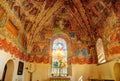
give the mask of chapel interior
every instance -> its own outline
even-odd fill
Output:
[[[0,81],[120,81],[120,0],[0,0]]]

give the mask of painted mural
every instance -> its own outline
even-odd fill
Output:
[[[98,32],[97,35],[98,33],[100,38],[101,36],[103,40],[104,50],[105,48],[105,53],[107,60],[109,60],[115,58],[115,57],[120,55],[120,30],[119,19],[113,11],[107,18],[105,22],[103,23],[101,23],[103,24],[99,26],[102,26],[97,29]]]
[[[9,9],[8,10],[9,12],[15,15],[15,16],[12,15],[10,18],[10,23],[11,23],[16,27],[13,27],[17,30],[17,34],[18,41],[25,50],[30,50],[27,48],[31,45],[28,44],[32,44],[31,47],[30,52],[32,53],[28,53],[23,50],[22,51],[27,54],[23,55],[21,53],[17,55],[15,56],[21,58],[22,55],[26,61],[42,63],[50,63],[51,56],[50,55],[50,43],[51,37],[55,34],[60,32],[65,33],[69,38],[70,36],[71,44],[70,53],[70,57],[68,57],[68,63],[70,64],[74,64],[78,63],[79,64],[83,64],[87,63],[88,64],[97,63],[97,55],[95,45],[95,39],[94,34],[96,38],[101,37],[103,41],[105,50],[105,55],[106,53],[107,57],[115,55],[120,53],[119,49],[120,47],[119,43],[120,41],[120,30],[119,26],[117,22],[118,21],[113,12],[107,19],[108,14],[110,10],[109,9],[111,6],[111,1],[103,0],[105,1],[96,1],[93,5],[92,1],[88,2],[89,3],[88,14],[89,18],[87,18],[85,12],[80,12],[82,11],[86,11],[85,9],[78,4],[76,3],[80,0],[76,1],[70,1],[72,0],[63,1],[65,6],[69,6],[67,8],[65,7],[60,8],[55,14],[52,10],[51,8],[57,0],[21,0],[23,1],[18,0],[14,1],[15,0],[6,0]],[[6,15],[0,14],[1,27],[4,25],[5,26],[6,19]],[[22,25],[21,28],[19,28],[16,18],[19,20]],[[19,29],[21,29],[25,30],[21,33],[18,33]],[[57,61],[54,65],[56,66],[58,65]],[[87,1],[82,3],[84,7],[84,3],[87,3]],[[51,15],[47,15],[50,13],[53,12]],[[33,42],[28,43],[29,40]],[[34,53],[34,56],[30,55]],[[43,11],[41,11],[42,9],[43,7]],[[30,38],[29,36],[28,34],[30,34]],[[48,13],[47,14],[47,9],[48,11]],[[1,21],[1,20],[3,20],[5,21]],[[100,25],[99,26],[99,27],[96,26]],[[15,33],[12,31],[11,31],[11,32]],[[16,47],[15,50],[17,50]],[[79,7],[80,9],[77,8]]]
[[[24,26],[24,30],[27,32],[28,32],[31,30],[31,26],[33,25],[34,18],[33,20],[29,19],[34,16],[38,16],[37,15],[39,12],[38,8],[35,6],[34,5],[34,4],[29,1],[25,0],[21,1],[22,2],[18,1],[17,2],[10,0],[6,0],[6,1],[10,8],[9,10],[13,15],[13,12],[16,16],[16,17],[20,19],[20,23]],[[16,26],[16,23],[18,22],[14,21],[15,20],[11,18],[10,20],[12,21],[15,26]],[[30,13],[28,14],[32,16],[29,18],[27,16],[24,11],[24,10],[28,12],[26,13]],[[20,6],[21,4],[23,7],[22,9]]]
[[[109,36],[109,41],[108,39],[109,45],[108,44],[109,49],[109,53],[112,55],[113,54],[120,54],[120,49],[119,51],[120,45],[120,28],[119,27],[113,30],[115,32],[110,34],[112,35]],[[114,25],[114,27],[115,27],[115,26]]]
[[[24,53],[12,44],[12,43],[6,41],[8,40],[4,39],[1,39],[0,37],[0,51],[2,49],[6,51],[4,52],[11,52],[9,53],[15,56],[15,57],[28,62],[34,62],[32,61],[39,63],[43,62],[44,63],[49,63],[49,57],[44,55],[43,57],[43,55],[39,56],[28,55]],[[36,50],[35,49],[35,51],[36,51]]]
[[[88,45],[84,44],[75,44],[73,45],[72,46],[72,51],[73,49],[72,53],[73,53],[71,57],[69,57],[68,61],[69,59],[68,63],[72,64],[71,63],[75,64],[79,63],[77,64],[92,64],[97,63],[96,53],[94,51],[93,49],[92,51],[93,47],[89,47],[91,48],[89,49]]]
[[[41,54],[41,48],[38,46],[40,45],[34,44],[30,53],[32,53],[34,55]]]
[[[18,41],[19,43],[23,48],[24,53],[27,49],[27,38],[25,33],[20,33],[19,31],[18,36]]]
[[[4,9],[0,6],[0,27],[4,27],[6,23],[8,18],[7,19],[7,14]]]

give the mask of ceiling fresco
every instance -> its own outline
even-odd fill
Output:
[[[22,48],[20,47],[26,54],[33,55],[46,55],[50,53],[50,42],[53,36],[54,35],[58,33],[64,33],[70,37],[72,44],[78,44],[78,43],[85,46],[86,47],[73,46],[74,51],[73,51],[71,55],[75,57],[77,60],[78,58],[91,57],[96,58],[95,45],[96,41],[99,37],[103,39],[104,40],[106,36],[110,36],[115,34],[107,35],[110,33],[108,32],[103,32],[108,29],[112,31],[112,28],[116,22],[117,22],[118,27],[120,15],[120,1],[118,0],[0,0],[0,28],[6,27],[7,29],[11,31],[14,36],[15,36]],[[113,13],[116,17],[117,21],[109,21],[111,20],[107,17],[112,15],[110,14]],[[105,27],[107,23],[113,24],[111,28]],[[116,35],[119,37],[119,29],[118,29],[114,31],[117,31]],[[6,25],[9,21],[10,26],[6,26]],[[117,38],[117,41],[120,40],[120,38]],[[108,46],[110,50],[112,48]],[[106,45],[109,43],[105,43]]]

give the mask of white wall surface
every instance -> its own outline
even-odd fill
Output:
[[[14,68],[13,79],[12,81],[24,81],[24,73],[23,71],[23,75],[17,75],[18,65],[19,61],[24,62],[22,61],[17,58],[16,58],[8,52],[5,52],[3,48],[1,51],[0,49],[0,81],[2,78],[3,71],[5,66],[8,61],[9,60],[13,60],[14,64]]]

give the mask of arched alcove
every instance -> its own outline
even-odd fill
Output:
[[[8,60],[8,62],[6,64],[4,68],[3,74],[2,81],[12,81],[13,77],[14,68],[14,64],[13,60]]]
[[[115,81],[120,81],[120,63],[115,63],[114,68]]]

